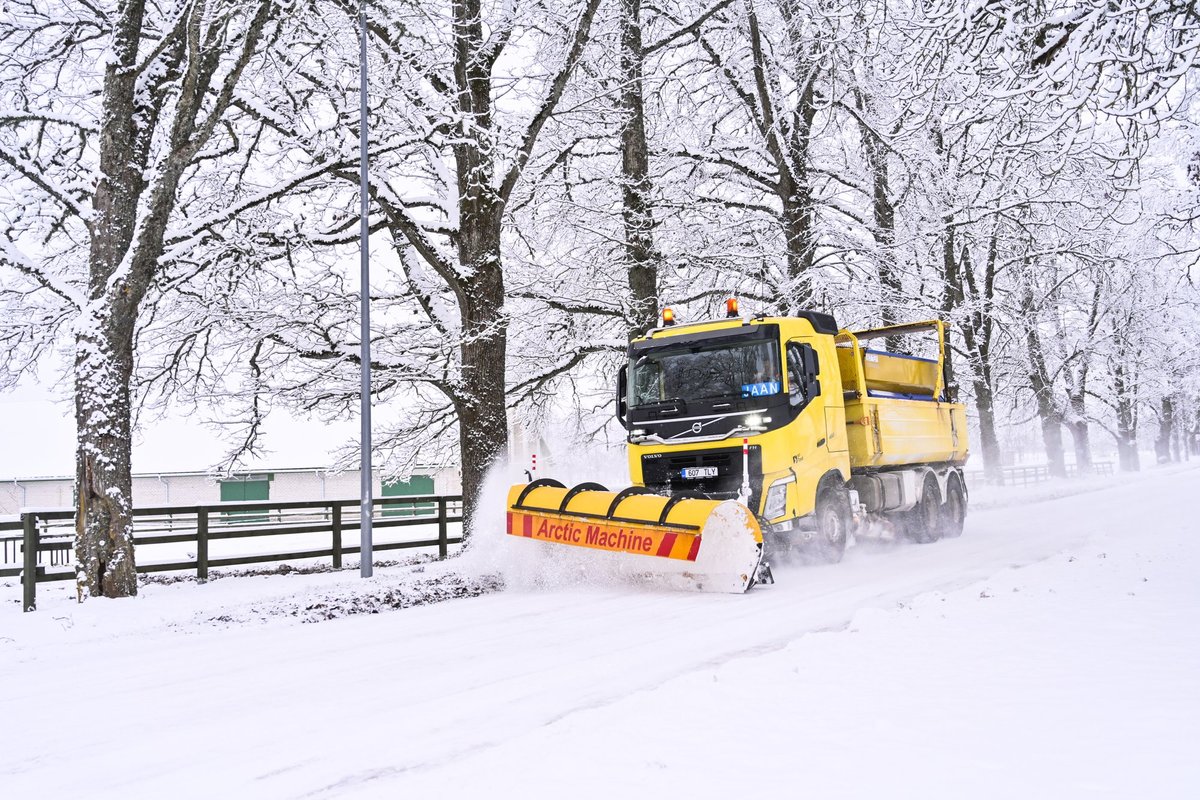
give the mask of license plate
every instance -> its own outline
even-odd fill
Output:
[[[683,468],[681,472],[683,479],[689,479],[706,478],[718,476],[718,467],[691,467],[689,468]]]

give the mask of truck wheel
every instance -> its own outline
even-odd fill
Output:
[[[947,482],[947,494],[945,502],[941,507],[941,535],[945,538],[958,538],[963,532],[966,510],[966,498],[959,478],[952,474]]]
[[[941,538],[942,531],[941,522],[941,499],[936,478],[931,474],[926,476],[921,497],[916,506],[905,514],[904,523],[905,533],[910,540],[924,544],[934,542]]]
[[[850,525],[850,513],[849,498],[845,490],[839,487],[830,486],[823,490],[817,499],[815,511],[817,530],[814,538],[812,551],[815,558],[822,563],[836,563],[842,560],[846,548]]]

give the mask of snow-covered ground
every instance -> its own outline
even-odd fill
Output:
[[[1200,468],[1151,469],[1131,482],[1096,482],[1087,492],[1041,501],[1029,491],[975,498],[994,507],[972,512],[963,538],[927,546],[861,546],[832,567],[778,566],[777,583],[741,596],[682,594],[624,585],[574,585],[561,574],[549,588],[513,578],[513,540],[480,547],[475,565],[458,560],[381,569],[369,583],[350,573],[270,576],[146,585],[135,601],[72,603],[63,587],[39,587],[39,611],[21,615],[16,586],[0,586],[0,786],[4,797],[596,797],[739,797],[747,795],[834,797],[1192,797],[1200,794],[1200,523],[1187,504],[1200,488]],[[509,572],[509,589],[496,592],[492,572]]]

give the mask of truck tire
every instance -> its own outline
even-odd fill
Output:
[[[845,489],[839,486],[826,486],[818,496],[814,513],[816,524],[816,534],[813,540],[812,553],[817,562],[830,564],[840,562],[845,554],[851,519],[849,497]]]
[[[959,477],[952,473],[947,482],[947,489],[945,501],[941,507],[941,537],[946,538],[956,538],[962,535],[966,513],[966,496]]]
[[[905,534],[913,542],[924,544],[936,542],[941,538],[942,532],[941,498],[937,480],[932,474],[926,474],[920,499],[914,508],[905,513],[903,524]]]

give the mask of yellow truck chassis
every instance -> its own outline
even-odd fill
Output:
[[[922,543],[961,533],[967,498],[961,467],[969,454],[964,406],[954,401],[942,322],[936,320],[855,332],[838,328],[829,315],[808,312],[792,317],[729,318],[688,325],[666,324],[629,344],[630,365],[620,373],[616,414],[628,431],[629,468],[634,485],[615,494],[594,483],[569,488],[548,479],[511,487],[506,533],[531,542],[588,549],[674,566],[705,588],[741,592],[770,575],[763,565],[764,548],[808,550],[822,561],[839,561],[851,536],[900,534]],[[927,355],[917,356],[905,344],[924,345]]]

